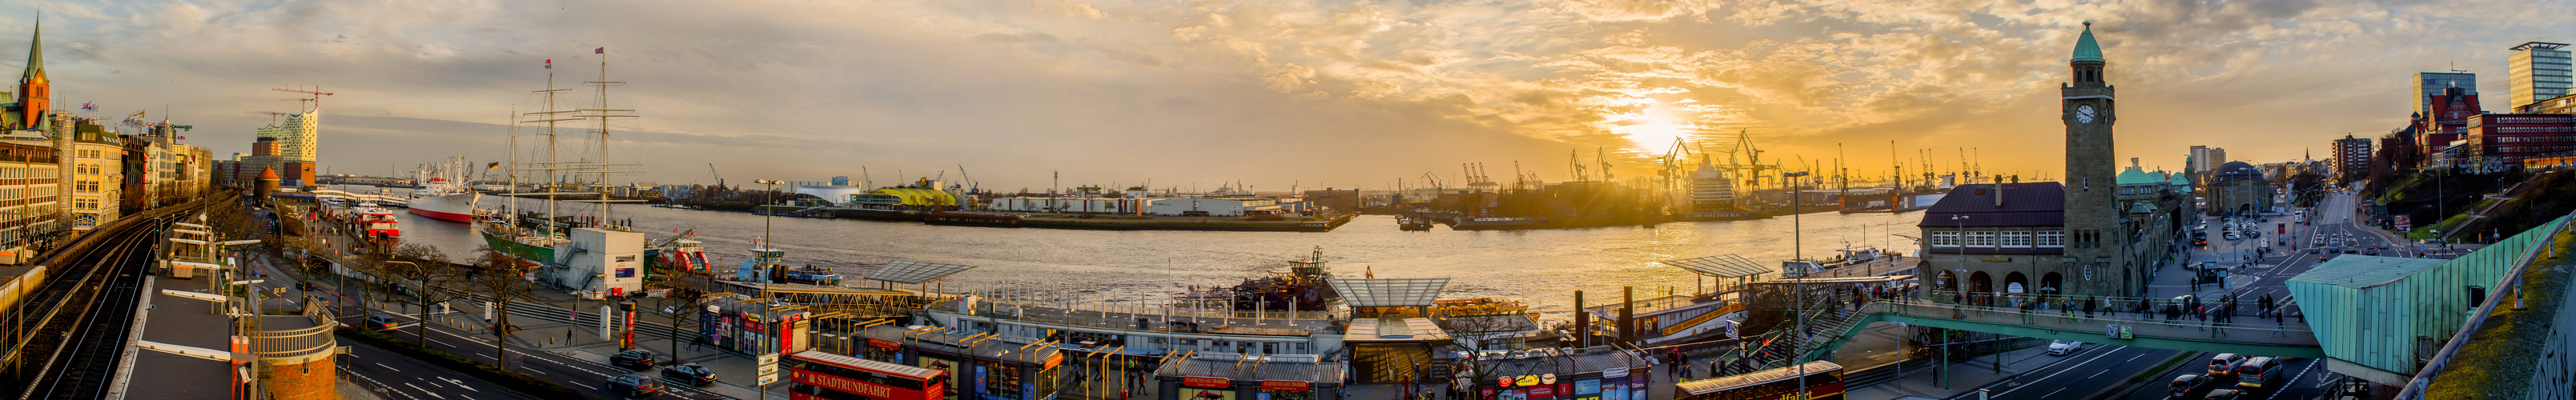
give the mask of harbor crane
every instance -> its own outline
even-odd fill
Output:
[[[255,114],[264,114],[272,116],[272,125],[280,123],[279,116],[290,115],[292,114],[290,113],[267,111],[247,111],[244,113]]]

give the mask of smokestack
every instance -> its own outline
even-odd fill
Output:
[[[2001,176],[1996,176],[1993,186],[1995,190],[1994,191],[1994,202],[1997,209],[2003,208],[2004,204],[2004,184]]]

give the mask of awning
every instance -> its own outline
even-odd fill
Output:
[[[1431,307],[1450,278],[1368,279],[1335,278],[1326,281],[1342,297],[1346,305],[1353,307]]]
[[[1660,263],[1685,269],[1699,274],[1721,278],[1736,278],[1749,277],[1777,271],[1758,265],[1735,254],[1721,255],[1664,261]]]
[[[905,284],[920,284],[943,278],[975,267],[973,266],[905,261],[890,261],[883,267],[869,273],[865,279]]]

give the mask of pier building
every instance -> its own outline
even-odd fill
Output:
[[[1958,186],[1929,211],[1918,225],[1925,233],[1921,252],[1925,264],[1916,273],[1930,296],[1954,296],[1963,291],[1972,294],[2133,296],[2144,291],[2144,271],[2163,260],[2163,255],[2177,250],[2173,244],[2190,215],[2191,185],[2134,166],[2124,173],[2114,162],[2115,88],[2107,81],[2107,62],[2087,22],[2069,61],[2071,81],[2061,85],[2061,121],[2067,131],[2064,182],[1975,184]],[[2220,168],[2221,182],[2240,161]]]
[[[1158,388],[1156,398],[1163,400],[1232,399],[1307,400],[1339,400],[1347,365],[1341,363],[1324,361],[1321,357],[1308,355],[1255,355],[1232,353],[1211,353],[1168,358],[1150,371]]]

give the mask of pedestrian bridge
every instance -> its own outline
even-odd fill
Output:
[[[2210,323],[2187,317],[2167,321],[2160,316],[2131,313],[2095,313],[2089,317],[2081,311],[2041,310],[1949,304],[1917,299],[1898,299],[1867,304],[1845,317],[1830,316],[1820,318],[1818,342],[1799,358],[1803,361],[1820,360],[1871,324],[1889,323],[2111,345],[2209,352],[2312,358],[2326,357],[2315,333],[2296,317],[2277,324],[2273,318],[2236,317],[2237,323]]]

